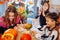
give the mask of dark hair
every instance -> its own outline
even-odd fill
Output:
[[[58,13],[52,12],[54,13],[49,13],[45,16],[48,17],[55,21],[55,27],[51,29],[56,29],[57,26],[59,26],[59,22],[58,24],[57,19],[60,17],[56,14]]]
[[[4,17],[8,28],[10,25],[9,26],[10,22],[8,16],[9,18],[9,12],[13,12],[14,14],[14,18],[15,16],[13,23],[15,23],[17,16],[18,15],[15,7],[13,6],[8,6],[7,10],[5,12],[5,16]]]
[[[6,14],[8,12],[12,12],[17,13],[16,8],[13,6],[8,6],[7,10],[6,8]]]
[[[58,21],[56,20],[60,17],[56,14],[58,13],[52,12],[53,13],[49,13],[45,16],[48,17],[56,21]]]
[[[45,1],[43,5],[46,3],[48,4],[48,8],[45,13],[46,15],[49,11],[50,5],[49,6],[49,1]]]
[[[44,1],[44,3],[49,3],[49,1]]]
[[[44,3],[49,3],[49,1],[43,0],[45,1],[41,0],[41,5],[44,5]]]

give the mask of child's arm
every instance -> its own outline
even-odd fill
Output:
[[[4,28],[6,28],[6,23],[4,22],[4,18],[2,17],[0,17],[0,26]]]

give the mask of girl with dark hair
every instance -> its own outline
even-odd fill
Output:
[[[46,26],[46,21],[45,17],[48,12],[49,14],[49,9],[50,5],[49,7],[49,2],[45,1],[43,5],[41,11],[40,9],[38,15],[40,18],[39,19],[41,28],[38,29],[40,30],[45,24]]]
[[[59,18],[57,14],[58,13],[52,12],[54,13],[48,13],[46,16],[46,24],[49,26],[45,26],[47,27],[43,30],[46,32],[43,37],[47,38],[45,39],[48,40],[59,40],[57,39],[59,35],[58,30],[59,29],[58,26],[57,19]]]
[[[3,34],[6,29],[10,28],[14,28],[16,25],[20,23],[20,16],[18,16],[16,9],[14,6],[8,6],[8,7],[5,13],[5,16],[1,17],[0,20],[0,33]]]

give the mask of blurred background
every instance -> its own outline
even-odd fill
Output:
[[[34,5],[32,7],[30,4],[29,10],[34,12],[31,12],[35,15],[33,16],[34,18],[37,14],[38,9],[37,11],[37,9],[41,8],[41,2],[46,0],[18,0],[21,1],[27,5],[29,2],[33,2]],[[0,16],[4,15],[4,13],[8,5],[9,4],[15,1],[13,0],[0,0]],[[60,11],[60,0],[47,0],[45,1],[49,1],[50,5],[50,11]],[[28,4],[28,6],[29,6],[29,5]]]

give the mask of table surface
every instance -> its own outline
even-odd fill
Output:
[[[24,31],[19,31],[19,30],[23,30],[19,27],[22,25],[19,25],[18,27],[18,35],[16,39],[16,40],[20,40],[21,35],[24,33],[27,33]],[[32,40],[38,40],[36,37],[32,36]],[[29,33],[30,33],[30,32],[29,31]]]
[[[22,34],[21,32],[18,32],[18,35],[16,40],[20,40],[20,38]],[[32,40],[37,40],[37,38],[33,37],[32,36]]]

